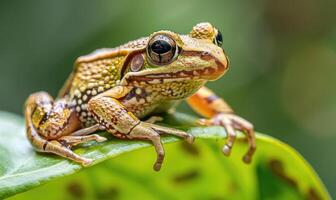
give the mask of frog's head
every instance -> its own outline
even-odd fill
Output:
[[[192,31],[187,35],[181,35],[168,31],[159,31],[154,33],[149,37],[142,40],[143,45],[141,49],[135,50],[133,54],[128,58],[126,63],[127,67],[121,84],[129,84],[143,82],[147,84],[155,84],[191,80],[200,80],[202,81],[215,80],[221,77],[228,69],[228,60],[221,46],[222,44],[222,36],[219,30],[217,29],[209,23],[200,23],[193,27]]]

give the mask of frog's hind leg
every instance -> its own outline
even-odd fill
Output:
[[[53,153],[72,160],[76,162],[80,163],[84,165],[88,165],[92,163],[92,160],[80,156],[76,154],[64,145],[59,141],[63,136],[68,135],[75,130],[79,128],[79,124],[76,120],[75,114],[71,109],[67,107],[65,101],[60,100],[55,102],[54,101],[51,96],[44,92],[40,92],[31,95],[27,100],[25,106],[25,116],[26,122],[27,136],[29,140],[33,146],[37,151],[44,152]]]

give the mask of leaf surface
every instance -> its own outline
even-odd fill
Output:
[[[102,144],[93,142],[80,146],[75,152],[89,158],[95,158],[95,166],[84,169],[80,165],[59,157],[35,152],[25,137],[25,130],[22,118],[6,112],[0,112],[0,198],[5,198],[20,193],[10,199],[26,199],[48,192],[48,199],[73,198],[81,194],[83,199],[99,199],[105,196],[117,195],[122,199],[127,199],[133,196],[149,199],[202,199],[206,198],[255,199],[330,199],[329,195],[319,178],[307,162],[291,147],[275,139],[265,135],[257,134],[257,150],[252,164],[248,165],[243,164],[241,158],[247,149],[247,144],[240,133],[232,154],[228,159],[220,153],[226,134],[222,127],[196,127],[194,123],[194,117],[180,113],[166,116],[164,123],[169,126],[185,130],[194,135],[197,139],[194,145],[188,145],[176,138],[168,136],[163,138],[163,143],[175,143],[166,145],[166,159],[161,171],[157,173],[151,169],[155,159],[155,153],[153,148],[144,148],[152,145],[148,142],[119,140],[103,132],[102,134],[110,139]],[[65,189],[57,192],[53,191],[55,187]],[[32,189],[44,183],[48,183],[39,188]],[[107,159],[108,161],[98,164]],[[70,174],[75,175],[63,177]]]

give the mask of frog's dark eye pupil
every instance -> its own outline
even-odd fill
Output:
[[[152,43],[150,47],[152,51],[158,54],[161,54],[166,53],[171,50],[172,47],[171,46],[169,43],[163,40],[159,40],[155,41],[153,44]]]
[[[147,54],[150,62],[155,65],[163,65],[171,63],[177,56],[178,51],[176,43],[173,39],[166,35],[160,34],[151,38],[148,43],[147,50]]]
[[[214,43],[218,45],[218,46],[222,46],[223,40],[223,39],[222,35],[220,31],[217,31],[217,32]]]

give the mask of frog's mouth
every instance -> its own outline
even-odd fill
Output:
[[[121,85],[125,85],[134,84],[136,85],[140,83],[152,84],[156,84],[172,82],[190,80],[200,80],[209,81],[216,80],[224,74],[228,67],[227,63],[223,63],[208,53],[193,51],[189,51],[187,52],[183,52],[184,55],[194,56],[198,56],[202,59],[209,61],[211,61],[208,67],[198,67],[187,69],[183,66],[178,67],[174,70],[166,72],[162,72],[162,69],[152,69],[144,71],[136,72],[127,73],[121,82]]]

